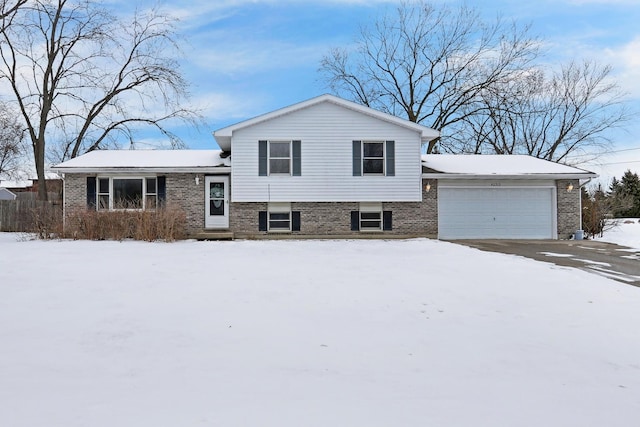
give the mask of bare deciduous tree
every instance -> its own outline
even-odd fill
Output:
[[[16,114],[5,105],[0,102],[0,175],[7,176],[14,176],[19,172],[24,160],[24,149],[23,145],[24,135],[24,130]]]
[[[11,17],[18,9],[26,4],[29,0],[0,0],[0,17],[2,28],[6,26],[7,22],[9,22]]]
[[[187,95],[187,84],[182,76],[177,58],[177,43],[172,19],[156,11],[137,12],[129,19],[119,19],[94,0],[33,0],[13,14],[9,23],[0,33],[0,76],[8,81],[15,101],[19,107],[33,151],[38,178],[44,184],[45,157],[52,152],[57,161],[74,157],[88,151],[115,146],[122,138],[132,142],[136,126],[149,125],[161,131],[174,146],[181,143],[166,127],[166,123],[175,120],[195,121],[197,114],[181,106]],[[46,185],[39,185],[38,198],[46,200]]]
[[[402,3],[393,15],[384,16],[371,28],[362,28],[356,50],[334,49],[321,60],[320,71],[333,92],[362,104],[426,125],[442,132],[444,140],[452,126],[485,107],[479,101],[479,94],[498,83],[511,80],[513,74],[527,67],[538,55],[538,41],[528,35],[528,29],[505,23],[499,19],[492,23],[483,23],[478,10],[465,6],[458,7],[436,6],[424,1]],[[432,152],[437,141],[431,141],[426,152]]]
[[[594,157],[608,147],[607,131],[625,124],[631,118],[622,93],[610,76],[611,68],[588,61],[580,63],[572,62],[562,66],[559,71],[547,77],[542,70],[533,68],[522,72],[511,80],[497,84],[482,91],[480,98],[485,107],[466,117],[460,133],[454,136],[459,151],[475,153],[526,154],[553,161],[567,163],[572,155],[588,153]]]

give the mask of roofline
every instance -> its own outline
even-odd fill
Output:
[[[84,173],[97,174],[104,173],[127,174],[154,173],[199,173],[222,174],[229,174],[232,168],[228,166],[204,166],[202,167],[56,167],[52,169],[60,173]]]
[[[234,131],[260,123],[269,120],[327,101],[364,114],[407,128],[420,132],[422,142],[428,142],[440,136],[440,132],[425,126],[397,117],[345,99],[329,94],[325,94],[275,110],[235,124],[214,131],[213,135],[221,149],[224,151],[230,151],[231,138]]]
[[[475,174],[453,173],[422,173],[422,179],[451,179],[455,180],[470,179],[485,179],[489,180],[494,179],[512,179],[516,180],[539,179],[581,179],[596,178],[600,175],[590,172],[583,173],[564,173],[517,174]]]

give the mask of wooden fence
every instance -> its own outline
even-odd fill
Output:
[[[61,231],[62,219],[62,205],[59,200],[44,202],[38,201],[31,198],[23,198],[19,197],[15,200],[0,200],[0,231],[5,232],[25,232],[50,233]]]

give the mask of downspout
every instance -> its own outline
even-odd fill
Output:
[[[63,184],[63,198],[62,203],[63,215],[62,234],[61,238],[65,237],[66,231],[66,198],[67,194],[66,183],[66,174],[62,173],[61,176],[62,176]]]

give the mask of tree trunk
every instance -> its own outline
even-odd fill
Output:
[[[38,192],[37,196],[38,200],[43,201],[48,201],[48,194],[46,186],[45,164],[44,160],[45,156],[44,149],[44,141],[37,141],[34,145],[34,154],[35,162],[38,184]]]

